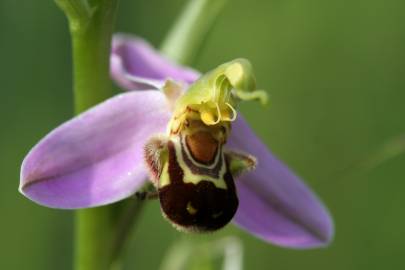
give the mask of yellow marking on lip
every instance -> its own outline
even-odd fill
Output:
[[[162,187],[170,184],[170,177],[168,171],[168,162],[166,162],[162,170],[162,172],[159,181],[159,187]]]
[[[192,202],[188,202],[186,209],[187,210],[189,214],[194,215],[198,212],[198,209],[194,208],[191,203]]]
[[[185,174],[184,183],[191,183],[197,185],[199,182],[204,181],[210,182],[214,184],[216,188],[227,190],[227,186],[224,180],[222,179],[216,179],[209,176],[196,176],[190,172],[188,173],[190,174]]]

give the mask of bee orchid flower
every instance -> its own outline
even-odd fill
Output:
[[[265,144],[258,138],[243,118],[235,110],[237,101],[253,99],[265,100],[264,92],[254,90],[254,79],[249,63],[240,59],[225,64],[202,76],[195,70],[175,64],[161,55],[144,40],[123,34],[114,36],[111,58],[111,75],[118,85],[127,90],[131,90],[113,97],[69,120],[49,133],[28,153],[23,162],[21,171],[20,190],[25,196],[39,204],[54,208],[72,209],[93,207],[112,203],[134,195],[150,178],[158,190],[163,214],[178,227],[187,228],[187,224],[199,222],[190,230],[213,229],[221,227],[230,220],[248,232],[264,240],[284,247],[301,248],[310,248],[328,245],[333,237],[333,224],[327,209],[308,187],[284,164],[272,154]],[[178,220],[179,212],[172,205],[178,203],[188,216]],[[218,172],[210,168],[210,159],[215,159],[218,164]],[[181,189],[169,189],[175,181],[181,181]],[[211,221],[221,215],[225,217],[220,223],[212,225]],[[203,190],[207,195],[198,202],[197,198]],[[170,134],[165,137],[155,136],[159,134]],[[195,164],[199,159],[203,165]],[[192,188],[199,186],[202,190]]]

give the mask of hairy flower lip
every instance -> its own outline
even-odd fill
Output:
[[[57,208],[76,208],[93,207],[114,202],[132,195],[145,180],[147,174],[143,161],[143,141],[153,134],[163,131],[171,116],[164,95],[152,88],[152,90],[126,92],[98,105],[58,127],[37,144],[29,153],[22,164],[20,190],[24,195],[42,205]],[[333,239],[334,230],[332,220],[327,210],[320,201],[300,179],[275,157],[252,131],[243,118],[239,116],[235,122],[229,141],[230,148],[248,153],[258,158],[258,165],[255,171],[250,172],[236,180],[240,203],[234,221],[239,226],[262,240],[286,247],[297,248],[314,248],[328,245]],[[138,50],[144,50],[145,44],[126,36],[119,35],[114,38],[130,48],[124,53],[113,46],[112,55],[118,62],[130,61],[134,65],[139,64],[138,68],[153,66],[158,72],[145,77],[126,69],[123,65],[111,65],[111,74],[118,84],[129,90],[139,90],[136,78],[159,80],[163,81],[169,78],[188,83],[191,77],[197,78],[199,74],[167,62],[165,66],[154,66],[156,59],[162,57],[148,45],[146,56],[138,63],[132,54]],[[113,152],[120,143],[129,147],[126,151]],[[130,134],[135,134],[138,139],[134,144],[129,143]],[[169,74],[173,68],[177,70],[175,76]],[[82,144],[83,136],[91,139]],[[91,111],[92,117],[82,117]],[[127,85],[129,76],[134,76]],[[79,119],[84,122],[78,126]],[[68,165],[75,165],[73,170]]]

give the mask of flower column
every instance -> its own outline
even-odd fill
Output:
[[[77,114],[102,101],[113,95],[109,73],[109,57],[111,40],[118,0],[96,0],[92,1],[82,0],[56,0],[56,2],[65,13],[68,19],[72,42],[74,91],[75,113]],[[115,206],[111,205],[90,209],[78,210],[76,218],[76,233],[75,270],[100,270],[109,269],[112,262],[113,220]]]

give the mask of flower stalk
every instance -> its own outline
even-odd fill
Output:
[[[73,84],[75,113],[78,114],[83,111],[106,99],[114,94],[109,75],[109,59],[111,42],[118,0],[96,0],[90,2],[86,0],[55,0],[57,4],[64,12],[68,19],[72,42],[73,70]],[[112,248],[114,227],[115,205],[79,210],[76,215],[75,259],[75,270],[108,270],[112,262]]]
[[[75,238],[75,269],[78,270],[97,270],[95,269],[107,270],[112,263],[111,250],[111,245],[113,237],[112,233],[113,231],[113,216],[114,205],[109,205],[95,208],[83,209],[77,211],[76,216],[76,224],[75,229],[76,233]]]
[[[114,26],[115,16],[118,5],[118,0],[100,0],[89,2],[83,0],[79,1],[67,0],[69,1],[57,0],[58,5],[65,11],[68,18],[72,41],[73,61],[73,73],[75,104],[75,113],[77,114],[112,96],[114,93],[111,86],[111,81],[109,75],[109,56],[111,45],[112,32]]]

